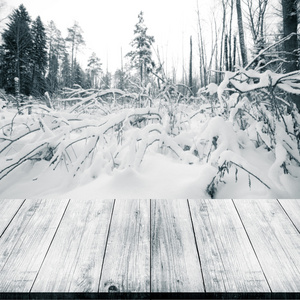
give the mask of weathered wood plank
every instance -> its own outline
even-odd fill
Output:
[[[0,237],[1,237],[4,231],[9,224],[16,213],[24,201],[24,199],[0,199]]]
[[[15,217],[12,221],[0,240],[0,292],[29,292],[52,240],[69,200],[47,199],[49,200],[26,200]]]
[[[210,200],[189,200],[190,207],[201,263],[205,286],[207,292],[270,292],[269,288],[256,256],[250,243],[239,217],[231,200],[227,199],[217,200],[212,199]]]
[[[116,201],[113,214],[111,226],[109,234],[107,248],[99,288],[100,292],[116,291],[123,292],[150,292],[150,200],[125,200],[121,199]]]
[[[300,234],[290,220],[280,205],[274,198],[270,200],[233,200],[236,206],[249,237],[271,288],[272,292],[300,292]]]
[[[42,267],[32,288],[32,292],[97,292],[103,259],[114,200],[87,200],[81,199],[79,200],[70,200],[67,210],[62,220]]]
[[[300,200],[298,199],[281,199],[279,200],[278,200],[283,207],[286,212],[300,233]]]
[[[188,205],[187,200],[151,200],[151,292],[200,292],[204,291],[203,283],[199,259],[196,246]]]

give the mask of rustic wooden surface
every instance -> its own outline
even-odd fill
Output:
[[[196,246],[188,205],[187,200],[152,200],[151,205],[151,292],[163,291],[168,292],[187,292],[204,291],[203,283],[199,259]]]
[[[3,292],[29,292],[32,286],[51,243],[60,221],[67,205],[67,200],[52,200],[26,200],[13,220],[8,228],[4,233],[0,240],[0,290]]]
[[[203,274],[205,283],[206,291],[211,292],[219,291],[230,292],[256,292],[261,291],[266,292],[270,292],[268,285],[255,254],[249,241],[239,217],[231,200],[189,200],[197,243],[199,249]]]
[[[253,200],[86,200],[51,199],[43,200],[4,200],[0,201],[0,293],[11,292],[24,292],[28,294],[42,292],[77,292],[97,293],[118,292],[195,292],[199,293],[238,292],[266,293],[287,292],[300,292],[300,200],[289,199]]]
[[[274,292],[300,292],[300,235],[288,216],[277,200],[266,200],[260,199],[258,200],[234,200],[235,204],[240,215],[246,231],[249,236],[255,252],[260,262],[271,289]],[[300,216],[300,211],[297,215]]]
[[[74,201],[73,199],[70,203],[60,225],[54,240],[38,275],[32,290],[34,292],[76,292],[80,291],[87,292],[97,292],[98,290],[100,271],[102,266],[107,236],[113,208],[113,200],[104,200],[94,201],[88,200]]]
[[[116,291],[123,292],[150,292],[150,200],[121,200],[116,202],[109,234],[108,239],[107,249],[105,257],[100,284],[100,292]]]
[[[291,220],[298,230],[300,233],[300,213],[299,215],[300,209],[300,200],[298,199],[281,199],[283,200],[278,200],[281,205],[288,215]]]
[[[24,201],[23,199],[0,199],[0,210],[1,214],[0,221],[0,238],[4,231],[12,220],[14,216],[17,212],[20,207]]]

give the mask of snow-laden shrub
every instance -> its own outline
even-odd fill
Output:
[[[207,197],[218,197],[218,193],[224,183],[236,181],[251,187],[253,179],[267,189],[288,191],[287,181],[300,179],[299,131],[300,116],[297,109],[284,98],[285,91],[289,85],[294,92],[298,89],[299,73],[283,75],[268,72],[261,74],[251,71],[240,71],[235,73],[226,73],[223,81],[219,87],[212,85],[201,91],[196,98],[187,92],[183,95],[175,85],[167,83],[155,97],[151,95],[151,87],[141,88],[139,93],[128,93],[113,89],[105,91],[76,89],[66,89],[63,98],[52,101],[54,108],[34,104],[21,107],[18,113],[15,109],[4,108],[0,113],[0,181],[6,177],[11,176],[27,164],[47,163],[48,169],[54,171],[62,167],[74,177],[86,176],[88,169],[92,180],[102,172],[113,174],[114,169],[124,170],[128,168],[139,169],[148,153],[155,151],[179,161],[183,164],[195,164],[201,168],[206,166],[216,170],[214,174],[210,172],[204,182],[209,182],[206,188]],[[270,162],[266,170],[261,170],[259,162],[249,158],[249,154],[257,152],[267,156]],[[247,181],[241,182],[242,174],[247,175]]]
[[[219,120],[220,124],[215,125],[216,119],[210,120],[209,135],[206,130],[200,135],[203,139],[207,135],[205,146],[208,150],[203,152],[211,156],[210,162],[217,165],[218,171],[206,190],[210,196],[214,198],[219,183],[224,182],[225,175],[229,173],[230,168],[234,167],[236,180],[239,169],[249,173],[249,187],[251,187],[251,176],[258,180],[269,189],[274,188],[284,191],[283,175],[288,175],[295,179],[300,179],[300,116],[296,106],[283,98],[282,90],[294,93],[300,94],[300,72],[294,72],[287,74],[276,74],[269,71],[262,74],[252,70],[251,71],[227,72],[218,89],[218,96],[222,105],[222,116]],[[242,149],[252,147],[265,149],[273,155],[273,163],[267,172],[263,172],[244,159],[240,153]]]

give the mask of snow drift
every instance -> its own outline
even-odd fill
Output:
[[[168,86],[153,98],[147,90],[138,94],[130,94],[119,90],[95,91],[72,90],[68,99],[60,99],[53,109],[39,104],[26,105],[18,111],[12,104],[2,100],[0,107],[0,198],[41,197],[139,198],[300,198],[300,175],[299,132],[300,116],[294,105],[287,100],[286,92],[299,93],[300,72],[281,75],[269,72],[241,71],[233,73],[228,71],[219,87],[202,89],[203,94],[196,97],[185,96],[173,87],[173,93],[168,93]]]

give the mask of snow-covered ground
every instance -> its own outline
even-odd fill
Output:
[[[52,109],[36,104],[28,115],[28,107],[22,108],[22,114],[18,114],[15,108],[0,108],[0,198],[7,198],[193,198],[300,198],[299,113],[295,109],[288,111],[284,105],[276,112],[268,100],[257,101],[261,95],[256,93],[256,101],[247,97],[241,97],[236,93],[224,95],[225,84],[222,91],[217,87],[214,92],[209,87],[207,98],[200,97],[187,101],[175,102],[173,98],[160,97],[152,99],[151,108],[147,97],[131,103],[117,101],[109,102],[99,102],[96,96],[90,95],[74,106],[67,106],[67,109]]]
[[[207,164],[202,165],[196,164],[191,165],[183,163],[164,155],[151,151],[138,168],[129,167],[123,170],[116,169],[110,172],[101,171],[97,178],[93,178],[97,164],[93,164],[91,169],[86,170],[80,179],[72,176],[63,169],[54,171],[49,170],[47,162],[39,163],[32,167],[30,163],[20,172],[5,179],[0,184],[0,198],[35,198],[39,197],[46,198],[167,198],[179,199],[184,198],[211,198],[206,192],[206,188],[215,174],[215,168]],[[286,187],[281,189],[274,186],[271,191],[254,178],[251,179],[251,187],[249,187],[248,176],[246,172],[240,171],[236,183],[234,170],[225,177],[226,184],[222,184],[214,198],[299,198],[300,194],[299,180],[282,174],[281,179]],[[254,162],[258,169],[267,172],[272,164],[271,158],[262,151],[245,151],[245,157]]]

